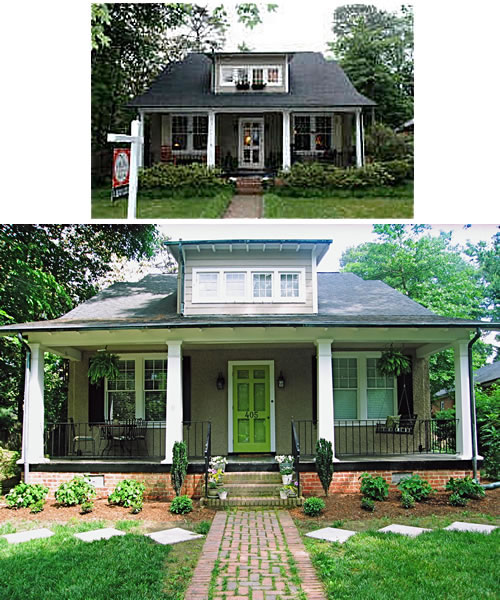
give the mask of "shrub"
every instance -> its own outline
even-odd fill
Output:
[[[398,486],[401,491],[409,494],[418,502],[419,502],[429,497],[433,490],[429,483],[424,479],[423,479],[417,474],[404,478],[399,482]]]
[[[316,469],[326,496],[328,496],[328,491],[332,480],[333,472],[333,452],[331,443],[323,438],[320,438],[316,444]]]
[[[407,492],[403,492],[401,496],[401,503],[402,507],[407,509],[414,508],[415,504],[415,499],[412,495]]]
[[[373,499],[367,497],[363,497],[361,501],[361,508],[370,512],[373,512],[375,509],[375,503]]]
[[[140,503],[142,508],[143,494],[146,486],[142,483],[132,479],[128,480],[127,479],[119,482],[115,489],[109,497],[107,501],[111,504],[115,504],[127,507],[132,507],[139,503]]]
[[[306,515],[311,516],[316,516],[320,514],[324,510],[325,506],[325,502],[321,499],[316,497],[310,497],[304,501],[303,510]]]
[[[9,479],[17,476],[20,472],[20,466],[16,463],[20,456],[19,452],[15,451],[8,450],[0,447],[0,479]]]
[[[13,509],[24,508],[36,508],[35,512],[40,512],[43,508],[49,489],[41,484],[32,484],[20,483],[11,490],[5,497],[6,502],[8,507]]]
[[[96,496],[95,487],[82,477],[77,476],[68,482],[65,482],[61,484],[55,493],[56,502],[64,506],[80,505],[89,501]]]
[[[484,460],[481,471],[481,474],[494,481],[500,480],[500,386],[494,385],[486,392],[476,385],[475,396],[476,394],[477,417],[479,450],[479,454],[484,455]]]
[[[394,132],[391,128],[380,123],[376,123],[367,128],[365,139],[365,152],[367,156],[374,160],[385,161],[390,161],[396,159],[405,159],[413,156],[413,136]]]
[[[87,514],[93,511],[94,506],[93,502],[89,501],[86,501],[81,504],[81,513],[83,514]]]
[[[385,500],[388,496],[389,484],[380,476],[374,476],[364,472],[359,478],[361,481],[360,491],[366,498],[379,501]]]
[[[414,176],[414,166],[412,160],[404,160],[401,159],[397,160],[393,160],[380,163],[388,174],[392,177],[392,185],[398,185],[404,183],[404,182],[413,180]]]
[[[180,496],[176,496],[172,501],[170,507],[170,512],[176,514],[185,514],[191,512],[193,509],[193,504],[191,498],[185,495]]]
[[[464,497],[463,497],[456,493],[452,493],[449,498],[449,503],[453,506],[458,506],[462,507],[467,505],[468,501],[468,499]]]
[[[171,474],[171,479],[176,495],[179,496],[187,471],[188,466],[187,447],[185,442],[175,442],[173,448],[173,458]]]
[[[451,477],[447,483],[445,489],[463,498],[479,499],[485,497],[485,492],[481,485],[473,480],[469,475],[464,478],[455,478]]]
[[[202,522],[196,524],[195,529],[196,533],[203,535],[207,535],[209,531],[211,526],[211,523],[207,521],[200,521]]]
[[[143,506],[143,502],[142,498],[136,500],[131,503],[131,513],[136,514],[137,514],[142,510]]]
[[[31,507],[30,512],[34,514],[36,514],[43,511],[45,502],[46,501],[41,499],[32,504]]]
[[[149,168],[139,169],[139,189],[167,188],[173,191],[192,190],[196,193],[216,193],[224,189],[229,189],[230,185],[225,180],[221,179],[221,172],[219,169],[207,168],[206,165],[199,164],[185,165],[175,165],[163,163],[158,163]]]

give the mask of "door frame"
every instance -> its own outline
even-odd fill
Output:
[[[233,437],[233,367],[243,365],[253,365],[257,366],[261,365],[269,367],[269,377],[270,413],[270,452],[276,452],[275,410],[275,396],[274,373],[274,360],[256,360],[232,361],[228,361],[228,447],[228,452],[231,453],[234,451]]]
[[[265,165],[265,128],[264,117],[248,117],[250,118],[239,117],[238,138],[238,168],[252,169],[259,170],[263,169]],[[243,139],[242,135],[244,122],[259,122],[261,126],[260,160],[258,164],[245,164],[243,161]]]

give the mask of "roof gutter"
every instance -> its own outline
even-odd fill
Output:
[[[473,478],[477,482],[477,457],[478,453],[477,442],[477,428],[476,409],[472,358],[472,347],[481,336],[481,331],[478,327],[474,336],[468,343],[468,369],[469,381],[470,403],[471,422],[472,444],[472,454]]]

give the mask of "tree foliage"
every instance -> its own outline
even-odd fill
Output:
[[[334,41],[328,44],[330,49],[338,60],[352,82],[359,91],[377,103],[376,113],[381,121],[393,127],[397,126],[413,117],[414,74],[413,57],[413,7],[403,5],[399,13],[377,9],[374,5],[350,4],[338,7],[334,12],[333,25]]]

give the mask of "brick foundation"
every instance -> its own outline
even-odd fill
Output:
[[[146,488],[144,498],[151,501],[170,501],[175,495],[169,473],[101,473],[93,473],[89,471],[86,475],[104,476],[104,487],[95,488],[99,497],[107,497],[115,488],[119,481],[126,479],[134,479],[145,484]],[[30,483],[39,483],[49,487],[49,498],[53,498],[55,492],[61,483],[69,481],[75,476],[82,476],[82,473],[64,472],[30,472]],[[181,493],[193,498],[199,498],[202,494],[202,489],[204,478],[204,474],[187,474]]]

